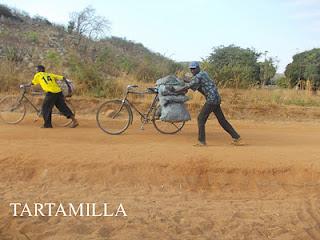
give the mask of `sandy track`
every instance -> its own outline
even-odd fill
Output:
[[[188,123],[182,133],[172,136],[162,135],[156,132],[152,125],[147,125],[146,130],[140,131],[138,122],[124,134],[119,136],[110,136],[99,130],[91,119],[82,116],[79,129],[62,128],[48,129],[39,129],[40,124],[27,120],[16,126],[0,124],[0,239],[153,239],[320,239],[320,190],[320,123],[304,122],[272,122],[232,121],[246,141],[246,146],[236,147],[229,144],[230,139],[217,125],[215,121],[210,120],[207,129],[209,146],[205,148],[191,147],[196,138],[196,122]],[[60,217],[34,217],[14,218],[8,204],[11,202],[107,202],[114,206],[123,203],[128,214],[127,218],[77,217],[66,218]]]

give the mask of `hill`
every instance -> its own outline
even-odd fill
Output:
[[[151,51],[139,43],[113,36],[95,40],[85,37],[79,44],[79,37],[76,32],[71,32],[64,26],[55,24],[40,16],[31,18],[27,13],[17,10],[15,10],[0,4],[0,39],[1,43],[0,50],[0,75],[1,91],[7,91],[11,89],[15,89],[20,82],[30,81],[34,73],[34,69],[36,65],[41,64],[45,65],[49,71],[63,74],[77,82],[81,93],[97,96],[103,96],[107,94],[112,94],[116,83],[116,79],[130,78],[136,81],[153,82],[157,79],[163,76],[177,71],[182,68],[182,65],[157,53]]]

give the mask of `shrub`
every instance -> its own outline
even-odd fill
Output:
[[[280,77],[282,78],[277,79],[276,83],[278,87],[279,86],[281,88],[289,88],[290,84],[290,83],[289,79],[285,77]]]
[[[14,17],[11,11],[11,9],[4,5],[0,4],[0,16],[3,16],[7,18],[12,18]]]
[[[39,36],[37,32],[29,32],[25,33],[25,35],[27,40],[32,42],[33,43],[38,43],[39,41]]]
[[[59,65],[60,63],[60,57],[58,53],[52,50],[49,50],[46,55],[46,59],[50,64],[55,65]]]

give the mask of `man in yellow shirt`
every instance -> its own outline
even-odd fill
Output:
[[[64,76],[54,74],[45,72],[45,67],[42,65],[37,65],[37,73],[35,74],[31,84],[29,85],[35,85],[40,84],[41,87],[46,94],[43,103],[42,107],[42,111],[44,122],[43,128],[52,128],[52,119],[51,121],[52,110],[55,105],[61,113],[68,118],[71,118],[72,120],[70,127],[73,128],[77,127],[79,125],[74,115],[70,109],[66,104],[62,91],[60,87],[55,80],[60,80],[65,79]]]

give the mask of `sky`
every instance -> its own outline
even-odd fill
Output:
[[[142,44],[149,49],[177,61],[200,61],[210,55],[215,47],[233,44],[240,47],[254,49],[258,52],[264,53],[262,60],[264,56],[276,58],[278,67],[277,72],[284,72],[286,65],[290,63],[294,54],[307,50],[320,47],[320,0],[134,0],[68,0],[0,0],[0,3],[27,12],[32,16],[39,15],[54,23],[67,25],[71,12],[79,12],[89,5],[96,10],[96,15],[103,16],[111,22],[111,29],[108,35],[122,37]]]

